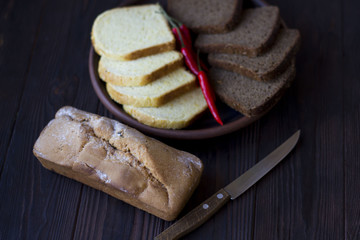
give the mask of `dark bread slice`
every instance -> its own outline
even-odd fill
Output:
[[[240,23],[231,32],[220,34],[201,34],[196,38],[195,46],[203,52],[213,53],[217,53],[240,54],[254,57],[259,55],[269,48],[274,41],[279,28],[280,22],[279,9],[275,6],[267,6],[265,7],[244,10],[241,16]]]
[[[300,42],[300,34],[298,30],[294,29],[281,29],[273,46],[266,52],[263,55],[253,58],[237,54],[223,54],[213,53],[208,56],[209,63],[214,67],[220,68],[238,73],[256,80],[271,80],[286,70],[291,63],[291,60],[295,55],[299,48]]]
[[[195,0],[197,1],[189,0],[168,0],[167,3],[168,7],[167,8],[169,15],[180,21],[190,28],[195,32],[200,33],[220,33],[227,32],[234,28],[241,18],[239,18],[242,8],[242,0]]]
[[[236,73],[216,68],[211,68],[209,75],[210,80],[214,90],[221,100],[229,106],[234,109],[249,117],[259,116],[265,113],[273,107],[278,101],[286,90],[290,85],[295,75],[295,67],[294,60],[287,70],[279,76],[271,81],[264,82],[251,79]]]

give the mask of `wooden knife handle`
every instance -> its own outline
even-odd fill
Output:
[[[220,190],[205,201],[190,212],[174,224],[154,238],[156,239],[154,240],[177,239],[185,235],[198,227],[206,221],[226,203],[230,200],[230,196],[224,189],[220,189]]]

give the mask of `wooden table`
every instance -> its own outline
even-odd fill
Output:
[[[190,152],[203,159],[205,170],[199,186],[182,212],[182,216],[245,171],[298,129],[302,131],[301,140],[289,157],[261,181],[239,198],[229,203],[200,228],[188,235],[185,239],[360,239],[360,76],[360,1],[352,0],[345,1],[307,0],[299,1],[271,0],[271,4],[278,5],[282,16],[289,27],[301,29],[302,45],[297,60],[297,75],[293,85],[276,107],[260,120],[244,129],[218,138],[199,141],[180,141],[160,139],[170,145]],[[70,105],[88,111],[111,117],[95,95],[90,83],[87,63],[90,44],[90,30],[95,17],[105,10],[125,3],[121,1],[96,1],[2,0],[0,4],[0,73],[1,79],[0,100],[0,239],[151,239],[172,224],[146,213],[94,189],[46,170],[32,154],[32,147],[40,132],[61,106]]]

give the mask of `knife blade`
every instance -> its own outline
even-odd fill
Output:
[[[288,155],[297,143],[300,136],[300,129],[272,152],[251,168],[239,177],[225,187],[221,189],[190,212],[174,224],[154,238],[156,240],[173,239],[177,239],[185,235],[198,227],[206,221],[231,199],[231,201],[235,199],[247,190],[264,176]]]

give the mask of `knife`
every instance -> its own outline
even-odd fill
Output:
[[[295,146],[298,141],[300,134],[300,130],[295,133],[282,144],[250,169],[243,174],[228,185],[217,192],[194,209],[170,227],[155,237],[155,240],[173,239],[177,239],[185,235],[198,227],[206,221],[226,203],[230,200],[234,200],[258,181],[265,175],[290,153],[290,152]]]

